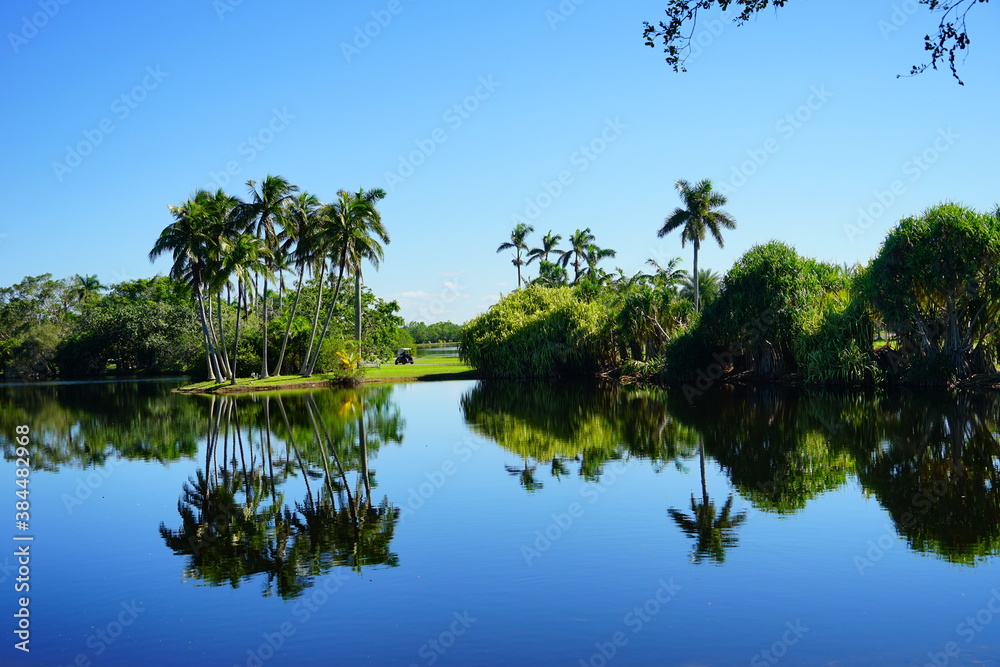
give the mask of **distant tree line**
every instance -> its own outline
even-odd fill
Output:
[[[55,279],[49,274],[27,277],[12,286],[0,288],[0,374],[7,379],[84,378],[111,375],[131,376],[188,375],[197,378],[207,377],[203,337],[190,284],[164,276],[124,281],[103,287],[94,275]],[[231,291],[214,308],[226,327],[232,327],[238,315],[242,321],[241,336],[234,358],[237,372],[246,377],[260,368],[264,333],[260,300],[237,306]],[[369,289],[362,287],[362,347],[371,357],[390,359],[403,321],[396,313],[399,305],[379,299]],[[317,363],[317,372],[340,369],[346,341],[354,339],[354,281],[348,280],[333,308],[329,337]],[[272,299],[271,325],[267,332],[272,346],[280,346],[294,297],[281,287]],[[292,323],[287,360],[301,365],[310,329],[307,319],[299,318]],[[307,280],[298,296],[300,309],[314,308],[320,292],[315,280]]]
[[[407,324],[405,328],[412,338],[413,342],[418,344],[427,343],[458,342],[461,338],[462,326],[449,322],[439,322],[431,324],[416,321],[412,321]]]

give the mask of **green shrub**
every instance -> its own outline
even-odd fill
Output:
[[[485,313],[470,321],[462,331],[461,358],[485,375],[499,377],[564,377],[596,374],[609,363],[612,347],[606,336],[603,325],[608,319],[608,314],[598,303],[583,301],[576,297],[572,288],[532,286],[511,293]]]

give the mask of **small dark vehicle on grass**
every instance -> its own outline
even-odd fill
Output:
[[[395,361],[395,365],[404,364],[413,364],[414,362],[413,358],[409,351],[411,348],[403,348],[398,351]]]

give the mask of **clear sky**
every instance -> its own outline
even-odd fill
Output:
[[[166,205],[182,203],[198,188],[218,186],[245,197],[245,181],[276,173],[329,202],[338,189],[384,187],[389,194],[379,207],[391,238],[380,272],[367,269],[366,281],[381,297],[398,300],[406,320],[463,322],[488,307],[517,283],[509,255],[495,253],[518,219],[534,225],[531,247],[550,229],[566,238],[577,228],[591,227],[599,245],[619,252],[604,268],[636,272],[648,257],[691,263],[691,247],[681,248],[678,232],[660,240],[655,233],[679,202],[673,182],[709,178],[730,197],[726,208],[739,222],[723,249],[707,242],[699,263],[722,273],[750,246],[772,239],[787,241],[805,255],[839,263],[867,262],[895,221],[947,199],[985,210],[998,203],[998,10],[993,3],[974,7],[969,26],[973,44],[962,66],[963,88],[945,70],[896,79],[924,57],[922,36],[935,30],[938,18],[911,0],[797,0],[740,28],[723,15],[704,15],[698,28],[699,51],[684,74],[673,73],[658,50],[642,45],[642,21],[660,19],[667,0],[514,0],[504,3],[435,3],[428,0],[365,0],[349,3],[182,0],[161,3],[7,0],[0,9],[4,37],[0,67],[5,92],[0,233],[0,286],[32,274],[95,274],[106,284],[168,271],[166,258],[150,265],[146,254],[170,218]]]

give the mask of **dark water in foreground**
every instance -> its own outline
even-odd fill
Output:
[[[466,381],[214,398],[171,395],[168,382],[0,387],[1,474],[9,526],[0,532],[0,599],[4,608],[0,664],[83,665],[927,665],[1000,664],[1000,404],[994,396],[914,395],[796,395],[766,390],[723,391],[689,406],[681,395],[658,390],[488,383]],[[29,530],[15,526],[17,425],[29,426]],[[19,596],[30,595],[30,654],[15,649]],[[30,543],[30,591],[18,593],[18,548]]]

